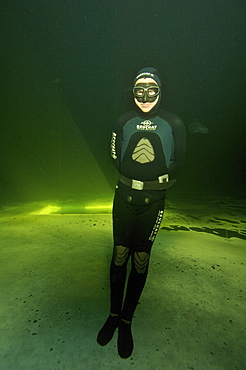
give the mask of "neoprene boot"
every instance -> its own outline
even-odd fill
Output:
[[[115,331],[119,325],[120,321],[119,315],[110,313],[110,314],[105,323],[99,332],[97,337],[97,341],[101,346],[105,346],[106,345],[110,342],[113,337]]]
[[[122,319],[119,324],[118,335],[118,353],[121,358],[127,358],[131,356],[134,346],[132,334],[131,329],[131,321],[124,320]]]

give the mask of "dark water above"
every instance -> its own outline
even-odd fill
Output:
[[[137,70],[147,65],[152,65],[159,69],[164,83],[162,107],[181,116],[186,126],[188,147],[186,163],[172,192],[173,196],[230,194],[244,194],[245,179],[245,2],[226,0],[221,7],[221,1],[156,1],[152,3],[145,1],[124,2],[112,0],[102,1],[85,1],[41,2],[35,0],[23,2],[9,1],[1,6],[1,94],[0,179],[0,201],[29,201],[47,199],[76,199],[83,194],[86,198],[101,194],[102,198],[111,196],[117,176],[109,156],[110,132],[117,115],[130,107],[129,101],[121,98],[123,90],[129,87]]]

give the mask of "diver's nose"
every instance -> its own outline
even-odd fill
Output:
[[[145,91],[143,98],[143,102],[146,103],[148,98],[147,96],[147,92]]]

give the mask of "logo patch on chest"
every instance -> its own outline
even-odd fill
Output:
[[[155,154],[154,149],[152,145],[148,139],[144,137],[138,142],[132,154],[132,159],[142,164],[152,162],[155,158]]]
[[[135,127],[139,130],[148,130],[146,131],[152,130],[150,131],[156,130],[157,126],[158,125],[153,125],[153,122],[149,120],[146,120],[142,122]]]

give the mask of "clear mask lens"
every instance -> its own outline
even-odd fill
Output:
[[[154,85],[152,86],[147,87],[139,86],[135,86],[133,89],[133,93],[136,98],[141,98],[145,96],[143,95],[147,95],[149,98],[153,98],[158,96],[160,92],[160,88],[158,86]]]

